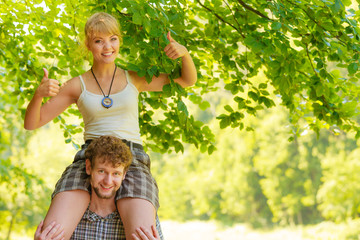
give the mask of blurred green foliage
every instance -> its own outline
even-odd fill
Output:
[[[236,131],[221,128],[215,119],[207,116],[226,111],[222,108],[223,104],[231,103],[231,94],[224,91],[219,94],[213,94],[207,99],[210,103],[219,102],[205,113],[193,106],[189,106],[190,111],[200,118],[206,115],[207,123],[213,131],[216,137],[216,151],[211,155],[204,155],[191,146],[187,146],[183,155],[174,154],[166,155],[152,154],[153,173],[159,184],[161,201],[160,216],[164,219],[188,220],[192,219],[219,220],[227,224],[242,222],[250,223],[255,227],[265,227],[273,225],[290,226],[309,224],[315,224],[325,220],[337,222],[344,222],[350,219],[358,219],[360,213],[358,198],[360,192],[358,174],[360,164],[358,159],[359,147],[359,141],[354,139],[354,135],[342,132],[335,136],[331,131],[322,130],[319,138],[313,131],[303,132],[302,136],[289,142],[286,137],[291,126],[287,111],[280,107],[261,112],[257,117],[250,117],[245,120],[246,124],[252,127],[256,131]],[[254,82],[261,81],[260,77],[251,79]]]

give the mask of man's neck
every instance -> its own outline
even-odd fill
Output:
[[[93,212],[102,217],[105,217],[110,214],[117,210],[115,203],[115,197],[108,199],[104,199],[100,198],[94,193],[91,194],[91,199],[89,209]]]

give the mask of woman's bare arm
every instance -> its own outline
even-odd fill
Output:
[[[60,88],[58,80],[50,79],[48,77],[48,71],[44,68],[44,76],[40,84],[36,90],[34,95],[27,108],[24,121],[24,128],[28,130],[33,130],[38,128],[44,125],[53,119],[65,110],[69,106],[73,103],[75,103],[78,97],[81,92],[80,83],[78,78],[74,78],[68,81]],[[42,105],[43,98],[50,97],[52,98],[46,102],[46,103]]]
[[[194,85],[197,80],[197,73],[196,68],[192,59],[186,47],[176,42],[171,36],[169,31],[167,36],[170,42],[164,49],[165,52],[168,57],[174,60],[181,57],[182,63],[181,76],[173,81],[178,82],[182,87],[186,87]],[[161,74],[157,77],[153,75],[152,81],[148,84],[145,77],[140,77],[134,72],[130,72],[130,75],[135,85],[140,92],[145,91],[162,91],[163,86],[171,82],[170,81],[167,74]]]

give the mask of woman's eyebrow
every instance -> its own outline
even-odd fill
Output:
[[[98,39],[103,39],[103,37],[99,36],[94,36],[93,39],[100,38]],[[111,38],[115,36],[118,37],[118,35],[116,34],[112,35],[108,38]],[[105,36],[105,38],[106,38],[106,37]]]

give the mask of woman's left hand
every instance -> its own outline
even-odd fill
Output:
[[[182,45],[175,41],[171,36],[169,31],[167,35],[167,37],[170,42],[164,49],[166,55],[173,60],[185,56],[183,55],[189,54],[188,51],[185,46]]]

